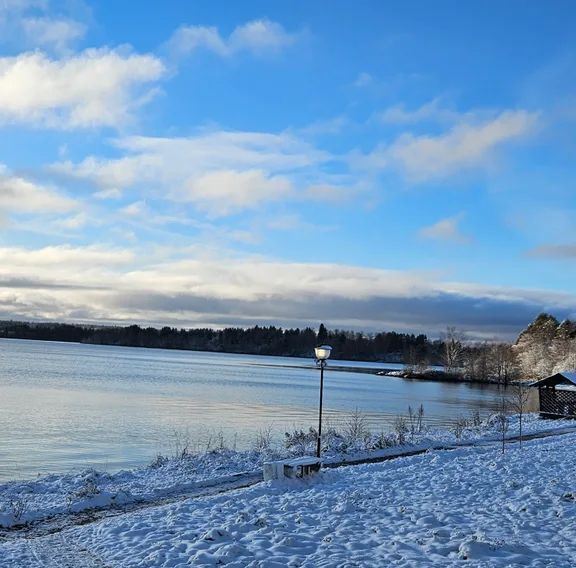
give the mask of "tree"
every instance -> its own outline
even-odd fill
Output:
[[[572,370],[576,369],[576,324],[570,320],[563,320],[557,328],[553,348],[553,356],[555,363],[552,372],[560,372],[566,370]]]
[[[317,336],[317,341],[319,345],[325,344],[328,336],[328,333],[326,328],[322,322],[319,327],[318,333]]]
[[[522,446],[523,436],[523,416],[528,408],[531,395],[531,390],[527,383],[519,383],[515,385],[510,398],[510,404],[515,413],[518,414],[519,420],[519,441],[520,447]]]
[[[490,360],[493,370],[493,374],[500,384],[508,385],[509,381],[517,377],[518,371],[518,365],[516,353],[511,345],[504,343],[498,343],[492,345],[490,349]]]
[[[552,373],[555,363],[555,348],[559,323],[557,319],[549,314],[541,313],[536,318],[519,336],[515,346],[522,372],[526,378],[541,378]]]
[[[444,345],[442,358],[446,373],[453,373],[460,365],[463,352],[463,335],[454,327],[448,326],[445,334],[443,337],[443,343]]]
[[[488,343],[484,343],[468,346],[462,349],[462,353],[460,357],[461,365],[463,368],[464,376],[469,379],[473,379],[485,382],[492,378],[493,372],[491,362],[489,355],[489,348]]]
[[[501,449],[503,455],[505,451],[506,434],[509,428],[509,416],[508,418],[509,403],[503,391],[502,394],[500,404],[500,409],[496,417],[496,426],[498,431],[501,435],[501,442],[502,444]]]

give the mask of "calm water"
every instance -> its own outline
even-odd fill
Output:
[[[31,477],[40,472],[58,472],[94,467],[116,470],[148,463],[159,452],[169,453],[174,448],[177,436],[189,435],[196,450],[216,443],[217,432],[221,432],[228,445],[236,444],[237,449],[251,447],[258,431],[270,427],[280,437],[287,429],[313,426],[317,419],[319,373],[311,360],[288,358],[204,353],[0,339],[0,479]],[[378,430],[390,428],[395,416],[423,402],[428,424],[447,424],[456,416],[469,413],[475,408],[485,413],[497,407],[497,387],[408,380],[347,372],[331,372],[328,367],[325,377],[325,417],[335,425],[357,408],[366,415],[371,427]]]

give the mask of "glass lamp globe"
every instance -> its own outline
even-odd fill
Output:
[[[315,348],[315,353],[316,359],[322,361],[327,360],[330,356],[331,350],[333,349],[329,346],[327,345],[323,345]]]

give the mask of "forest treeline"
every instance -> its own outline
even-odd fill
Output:
[[[406,360],[425,360],[432,364],[440,364],[442,353],[442,341],[430,341],[425,335],[398,333],[393,331],[370,334],[350,331],[328,330],[322,323],[317,330],[307,327],[303,329],[285,329],[273,326],[256,326],[248,328],[228,328],[217,330],[207,328],[189,329],[142,327],[135,325],[125,326],[89,326],[59,323],[40,323],[5,321],[0,323],[0,337],[86,343],[94,344],[220,352],[269,355],[312,357],[315,345],[328,342],[333,348],[333,357],[337,359],[390,362],[402,362]]]
[[[192,329],[141,327],[137,325],[122,326],[95,326],[59,323],[41,323],[8,321],[0,322],[0,337],[86,343],[93,344],[266,355],[313,357],[314,346],[327,343],[333,347],[332,355],[334,359],[387,363],[404,363],[407,375],[414,376],[429,374],[429,366],[443,365],[445,375],[455,379],[505,383],[520,379],[536,379],[558,371],[576,369],[576,323],[570,320],[558,321],[552,314],[539,314],[519,335],[515,343],[489,342],[473,342],[454,327],[448,327],[439,339],[430,339],[424,334],[411,334],[388,331],[373,333],[327,329],[322,323],[318,328],[288,329],[272,326],[256,326],[248,328],[227,328],[219,330],[206,328]]]

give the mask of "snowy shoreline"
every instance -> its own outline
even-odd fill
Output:
[[[576,565],[574,541],[576,514],[576,488],[571,474],[576,464],[576,432],[508,445],[504,454],[488,435],[475,437],[482,444],[445,451],[438,450],[385,462],[324,470],[312,479],[262,483],[216,495],[202,496],[102,519],[85,526],[72,526],[54,534],[0,540],[0,568],[82,567],[135,568],[178,568],[224,565],[230,568],[281,568],[416,566],[470,566],[486,568],[519,566],[567,568]],[[561,431],[570,423],[543,422],[530,415],[526,422],[526,433]]]
[[[216,449],[209,452],[159,459],[149,466],[110,474],[92,469],[80,472],[59,475],[53,474],[26,481],[12,481],[0,484],[0,534],[6,534],[14,527],[20,527],[62,515],[74,515],[85,511],[113,509],[117,510],[137,504],[152,504],[163,499],[183,497],[191,493],[217,488],[219,484],[241,483],[245,480],[259,481],[263,462],[308,453],[312,450],[309,440],[298,447],[283,449],[265,448],[261,450],[235,451],[228,449]],[[345,446],[333,444],[334,448],[346,447],[345,451],[326,450],[323,459],[325,466],[349,465],[417,454],[429,450],[455,448],[498,441],[501,437],[493,420],[487,419],[477,426],[468,426],[460,432],[426,428],[411,436],[407,433],[405,443],[394,443],[392,433],[386,440],[392,440],[388,447],[365,449],[371,441],[352,440]],[[523,416],[523,435],[528,436],[542,433],[576,429],[576,422],[567,420],[541,420],[536,413]],[[512,438],[518,435],[518,415],[509,417],[510,426],[506,437]]]

